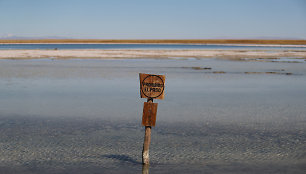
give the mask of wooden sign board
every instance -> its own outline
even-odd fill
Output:
[[[165,79],[165,75],[161,75],[145,74],[140,73],[139,75],[140,79],[140,92],[141,98],[145,98],[160,99],[164,99],[164,95]]]
[[[158,103],[146,102],[144,102],[143,112],[142,123],[143,126],[155,126],[156,120],[157,109]]]

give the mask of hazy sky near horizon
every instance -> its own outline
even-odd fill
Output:
[[[235,39],[252,38],[275,38],[306,39],[306,0],[152,0],[39,0],[0,0],[0,37],[13,36],[35,37],[54,36],[60,37],[110,39],[194,39],[231,38]]]

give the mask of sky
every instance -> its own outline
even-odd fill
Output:
[[[47,37],[45,36],[87,39],[224,39],[252,39],[257,38],[278,39],[306,39],[306,0],[0,0],[0,37],[14,36],[33,37]]]

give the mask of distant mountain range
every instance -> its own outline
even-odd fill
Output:
[[[285,37],[258,37],[242,38],[224,37],[220,36],[222,37],[203,38],[199,38],[199,40],[212,40],[210,39],[216,40],[214,39],[221,40],[260,40],[306,40],[305,38],[301,38]],[[6,36],[0,37],[1,40],[32,40],[51,39],[89,39],[87,38],[73,38],[69,37],[51,36],[32,37],[18,36],[12,35],[14,36]],[[187,39],[178,38],[176,39],[152,39],[155,40],[190,40],[191,39],[186,38]],[[151,40],[149,39],[144,39],[145,40]],[[102,38],[98,38],[96,39],[100,39]],[[135,40],[139,40],[139,39],[135,39]],[[144,40],[142,39],[140,39],[140,40]],[[105,39],[108,40],[110,39]],[[93,37],[92,39],[94,39]],[[115,40],[117,40],[116,38]],[[120,38],[119,40],[121,40]]]
[[[31,37],[17,36],[3,36],[5,37],[0,37],[0,39],[5,40],[34,40],[49,39],[74,39],[72,38],[67,37],[51,36],[35,37]]]

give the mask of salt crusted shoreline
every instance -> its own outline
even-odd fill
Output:
[[[302,58],[306,58],[306,51],[296,50],[135,50],[127,49],[117,50],[119,49],[114,50],[80,49],[74,50],[0,50],[0,59],[36,59],[43,58],[66,59],[70,58],[89,59],[93,58],[96,59],[114,59],[118,58],[123,59],[151,58],[159,59],[184,58],[220,58],[229,59],[256,58],[278,58],[285,57]]]

